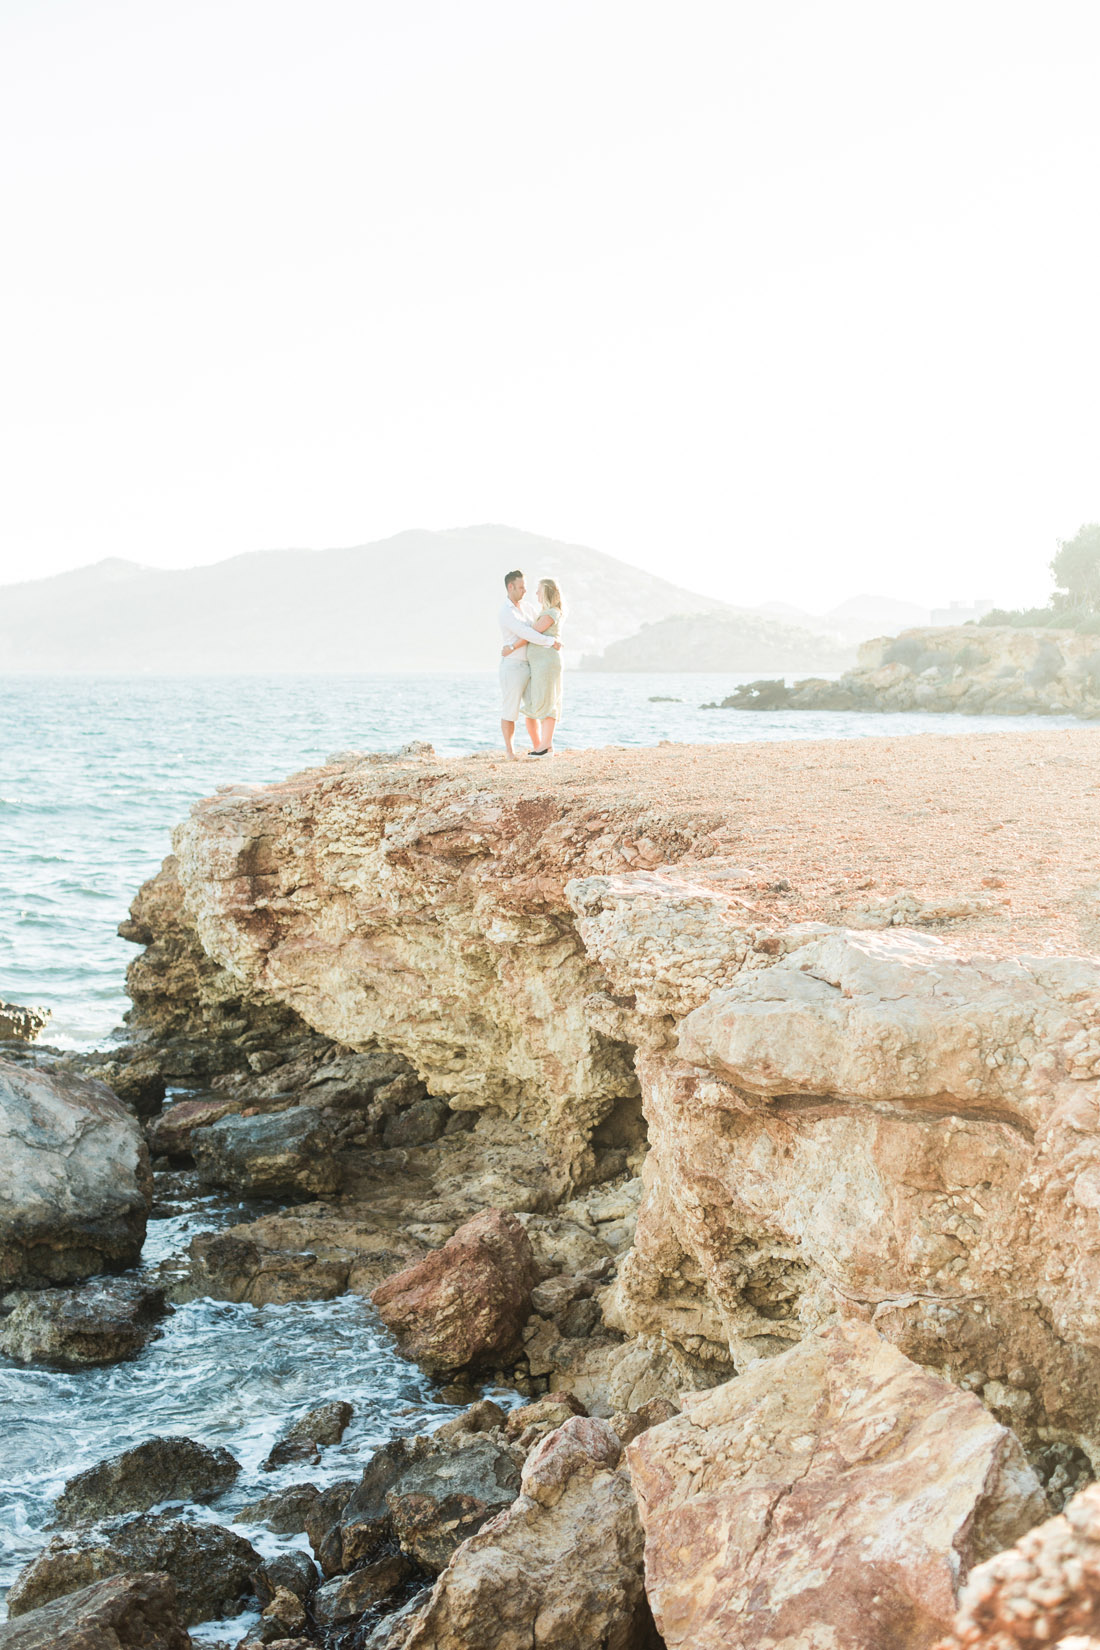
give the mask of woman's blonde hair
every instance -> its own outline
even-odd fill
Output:
[[[544,606],[557,608],[561,612],[563,608],[561,594],[557,584],[552,578],[545,578],[539,581],[538,590],[538,595]]]

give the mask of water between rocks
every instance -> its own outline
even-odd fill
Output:
[[[433,1395],[433,1382],[398,1354],[365,1298],[348,1294],[334,1300],[254,1307],[204,1299],[177,1307],[161,1324],[162,1333],[133,1361],[102,1369],[64,1372],[0,1361],[0,1591],[6,1592],[19,1570],[45,1546],[54,1498],[72,1474],[154,1435],[181,1435],[229,1448],[243,1468],[236,1485],[209,1509],[189,1507],[186,1516],[234,1524],[265,1557],[294,1546],[310,1551],[305,1536],[281,1537],[236,1516],[241,1508],[278,1488],[306,1480],[323,1487],[342,1478],[359,1477],[369,1453],[393,1437],[431,1430],[456,1412]],[[151,1272],[160,1261],[182,1250],[195,1235],[253,1218],[269,1206],[201,1194],[171,1217],[150,1222],[140,1271]],[[356,1413],[341,1443],[324,1450],[319,1466],[294,1463],[267,1473],[260,1468],[272,1445],[293,1420],[320,1402],[337,1398],[351,1402]],[[190,1629],[195,1643],[239,1639],[256,1616],[244,1615]]]

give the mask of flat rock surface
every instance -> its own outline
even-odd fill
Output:
[[[551,765],[478,756],[443,766],[457,779],[480,782],[510,801],[525,796],[610,808],[629,806],[711,820],[715,853],[747,870],[742,896],[759,914],[785,924],[808,920],[844,923],[851,908],[909,891],[930,902],[951,895],[986,899],[987,909],[950,922],[971,948],[999,955],[1093,950],[1100,946],[1100,874],[1094,849],[1100,806],[1100,730],[1088,727],[1020,733],[938,735],[561,752]]]

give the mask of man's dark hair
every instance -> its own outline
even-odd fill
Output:
[[[515,580],[523,578],[522,570],[516,569],[505,573],[504,580],[506,590]]]

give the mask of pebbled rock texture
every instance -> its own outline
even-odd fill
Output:
[[[107,1576],[145,1570],[166,1571],[175,1584],[181,1618],[188,1625],[239,1613],[254,1592],[253,1579],[264,1563],[254,1548],[241,1536],[221,1525],[191,1522],[165,1515],[139,1517],[119,1524],[104,1526],[86,1535],[54,1537],[44,1550],[19,1574],[7,1595],[9,1615],[15,1618]]]
[[[376,1288],[370,1297],[384,1323],[395,1333],[401,1351],[431,1372],[439,1373],[486,1366],[517,1350],[530,1303],[531,1291],[540,1276],[529,1238],[515,1215],[491,1208],[467,1223],[441,1248]]]
[[[710,1386],[839,1319],[864,1319],[913,1358],[973,1391],[1040,1456],[1058,1450],[1062,1492],[1100,1466],[1100,965],[1086,957],[1013,954],[1017,930],[1053,951],[1070,935],[1100,938],[1094,883],[1075,841],[1088,826],[1080,803],[1095,770],[1090,731],[1045,740],[858,742],[875,750],[582,752],[539,777],[471,760],[346,760],[267,788],[238,788],[199,804],[175,835],[176,856],[137,902],[151,948],[136,965],[135,1020],[173,1014],[190,981],[207,1018],[246,1000],[284,1011],[353,1049],[385,1048],[409,1060],[433,1097],[509,1122],[544,1165],[523,1201],[481,1200],[541,1217],[610,1173],[636,1178],[648,1130],[643,1199],[599,1227],[620,1268],[611,1290],[538,1306],[522,1343],[534,1378],[575,1391],[588,1408],[633,1409],[682,1385]],[[330,1293],[355,1285],[357,1236],[330,1219],[331,1247],[280,1217],[251,1228],[241,1266],[211,1266],[232,1299],[269,1299],[267,1280],[312,1255]],[[827,807],[829,836],[809,855],[790,836],[809,791]],[[373,1152],[379,1180],[452,1141],[447,1133],[430,1145]],[[434,1251],[454,1233],[453,1202],[439,1221],[431,1213],[411,1234]],[[1072,821],[1052,888],[1049,822]],[[928,858],[936,799],[955,812]],[[919,865],[919,886],[891,884],[888,871]],[[985,951],[976,955],[942,936],[966,931]],[[891,829],[886,865],[867,832]],[[817,892],[791,887],[794,864]],[[285,1299],[310,1292],[298,1275]]]
[[[73,1282],[97,1273],[133,1265],[139,1257],[151,1198],[151,1178],[147,1152],[136,1117],[103,1084],[0,1060],[0,1155],[5,1167],[0,1183],[0,1285],[32,1287]]]
[[[232,1486],[241,1469],[233,1454],[221,1447],[211,1447],[185,1437],[155,1437],[95,1465],[69,1479],[55,1504],[56,1523],[65,1526],[88,1523],[118,1514],[143,1511],[164,1501],[209,1501]]]
[[[51,1011],[38,1007],[29,1007],[0,1000],[0,1042],[9,1041],[27,1043],[35,1041],[48,1022]]]
[[[1033,1524],[1046,1507],[1041,1490],[1013,1435],[993,1421],[977,1400],[918,1368],[865,1325],[849,1325],[821,1334],[712,1391],[684,1395],[684,1414],[645,1431],[628,1449],[646,1535],[646,1589],[659,1628],[670,1650],[739,1650],[843,1644],[846,1650],[926,1650],[954,1617],[957,1585],[966,1572]]]
[[[179,1621],[175,1589],[168,1574],[148,1572],[116,1576],[84,1587],[17,1619],[0,1624],[0,1647],[4,1650],[190,1650],[191,1638]]]
[[[1014,1545],[973,1570],[963,1590],[954,1632],[940,1641],[936,1650],[1048,1650],[1049,1646],[1064,1645],[1069,1650],[1089,1650],[1100,1637],[1100,1485],[1091,1485],[1072,1500],[1063,1514],[1026,1533]]]
[[[153,1336],[167,1308],[163,1290],[131,1278],[97,1279],[67,1289],[46,1289],[19,1294],[9,1316],[0,1329],[0,1350],[15,1361],[71,1369],[111,1365],[136,1356]]]
[[[642,1584],[642,1535],[634,1493],[620,1458],[619,1441],[605,1422],[576,1416],[542,1442],[527,1460],[518,1500],[463,1544],[436,1582],[429,1600],[394,1637],[391,1650],[511,1650],[517,1646],[538,1645],[540,1650],[575,1650],[582,1645],[607,1650],[648,1650],[657,1644]]]

